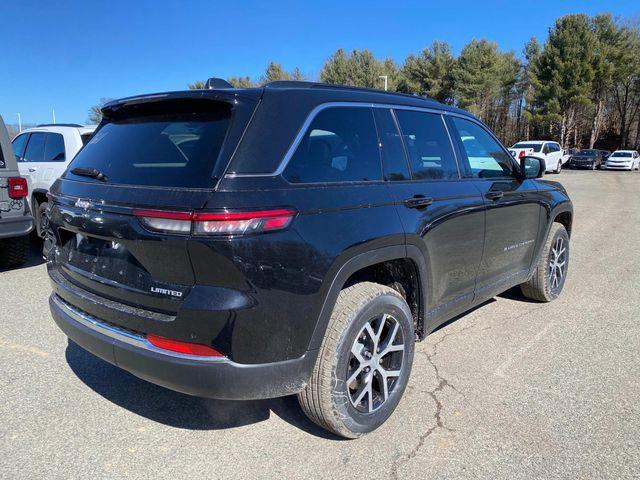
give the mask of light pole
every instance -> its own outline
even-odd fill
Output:
[[[53,124],[56,124],[56,120],[55,109],[52,109],[52,114]]]
[[[19,131],[20,134],[22,132],[21,121],[21,115],[20,113],[16,113],[18,121]]]
[[[379,78],[384,79],[384,90],[387,91],[388,89],[388,75],[380,75]]]

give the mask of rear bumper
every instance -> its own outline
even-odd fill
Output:
[[[34,224],[33,218],[29,215],[27,216],[13,217],[0,219],[0,239],[4,238],[17,237],[23,236],[28,234],[33,230]]]
[[[294,394],[302,390],[309,379],[315,360],[317,351],[309,352],[297,359],[265,364],[238,364],[224,357],[200,357],[175,353],[160,349],[150,344],[144,336],[113,326],[75,308],[53,293],[49,300],[52,316],[59,327],[73,342],[102,359],[152,383],[186,394],[210,398],[233,400],[270,398]]]

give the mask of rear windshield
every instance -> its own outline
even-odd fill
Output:
[[[534,152],[540,152],[542,147],[542,144],[537,144],[521,143],[517,143],[511,148],[521,148],[525,149],[529,148],[533,149]]]
[[[230,110],[226,104],[219,104],[213,111],[186,113],[144,115],[115,120],[104,124],[92,137],[71,163],[64,178],[85,181],[101,181],[85,176],[74,175],[71,171],[77,168],[94,169],[106,176],[106,183],[174,187],[209,187],[213,185],[212,172],[222,146],[230,121]]]

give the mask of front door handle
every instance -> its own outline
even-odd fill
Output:
[[[414,208],[418,209],[427,207],[433,203],[433,197],[426,197],[422,195],[416,195],[403,201],[404,206],[408,208]]]
[[[485,194],[486,199],[497,200],[501,199],[504,195],[505,194],[501,191],[490,191]]]
[[[38,169],[31,167],[27,169],[29,170],[28,171],[32,173],[36,171]]]

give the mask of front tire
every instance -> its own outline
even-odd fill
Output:
[[[564,226],[558,223],[553,223],[532,277],[526,282],[520,285],[523,295],[528,298],[542,302],[550,302],[559,296],[564,286],[568,269],[569,259],[569,236]]]
[[[303,411],[316,424],[340,436],[347,438],[356,438],[377,428],[385,422],[397,407],[407,385],[414,355],[415,333],[411,311],[403,297],[393,288],[369,282],[362,282],[342,290],[336,303],[309,383],[298,396]]]
[[[560,174],[562,169],[562,161],[560,160],[557,165],[555,172],[555,174]]]

